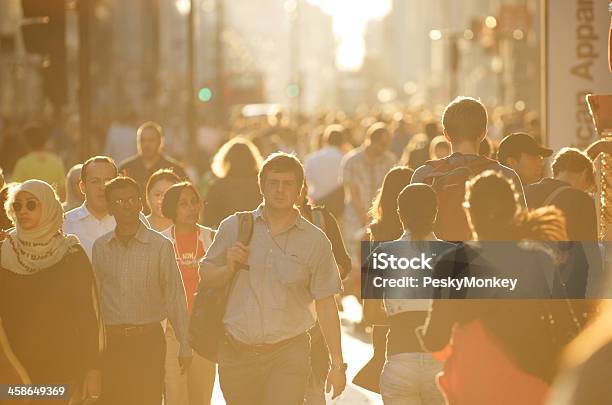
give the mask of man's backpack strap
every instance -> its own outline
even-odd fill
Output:
[[[433,170],[425,179],[425,183],[432,185],[436,178],[448,176],[457,172],[468,171],[467,176],[472,177],[490,168],[492,169],[499,166],[498,162],[484,156],[479,156],[477,158],[467,162],[463,162],[455,164],[450,163],[449,157],[436,160],[427,161],[425,164],[433,168]]]
[[[237,241],[241,243],[246,246],[249,245],[252,237],[254,225],[254,219],[253,212],[249,211],[244,212],[237,212],[238,222],[238,232]]]
[[[552,205],[553,202],[557,197],[560,194],[564,191],[573,188],[570,186],[562,186],[560,187],[559,187],[549,194],[542,204],[542,206],[545,206]]]

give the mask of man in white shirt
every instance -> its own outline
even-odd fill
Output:
[[[344,142],[344,135],[345,129],[340,125],[335,124],[327,127],[323,135],[324,147],[318,151],[312,153],[305,157],[304,162],[305,176],[308,187],[308,196],[318,205],[323,205],[337,217],[341,216],[344,202],[344,196],[342,184],[336,174],[339,173],[341,163],[343,155],[341,148]]]
[[[89,159],[83,164],[79,186],[85,197],[84,204],[66,213],[64,223],[64,233],[73,234],[77,236],[91,261],[93,244],[97,238],[113,230],[116,225],[115,219],[109,213],[104,193],[105,183],[117,177],[118,172],[114,161],[106,156],[96,156]],[[146,219],[141,212],[140,218],[148,226]]]

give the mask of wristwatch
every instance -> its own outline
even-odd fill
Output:
[[[330,371],[335,370],[339,370],[343,372],[346,372],[348,366],[347,363],[344,363],[340,364],[332,364],[330,367]]]

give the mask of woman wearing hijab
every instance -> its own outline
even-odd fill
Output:
[[[74,235],[66,235],[62,233],[63,215],[62,206],[50,185],[41,180],[29,180],[12,188],[5,204],[6,212],[15,225],[0,246],[0,316],[12,351],[23,366],[33,384],[69,384],[71,399],[96,399],[100,392],[99,364],[104,332],[98,310],[97,290],[92,268],[87,256]],[[66,404],[67,399],[53,403]]]

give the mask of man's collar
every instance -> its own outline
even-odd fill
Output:
[[[305,225],[304,221],[306,221],[297,209],[293,208],[296,213],[296,217],[294,223],[290,225],[287,229],[289,229],[294,226],[303,231]],[[264,203],[261,203],[253,213],[253,215],[255,220],[260,219],[265,222],[264,211]]]
[[[134,239],[135,239],[144,244],[148,244],[151,240],[151,236],[149,230],[146,225],[139,220],[139,226],[135,235],[134,234]],[[112,235],[109,242],[115,239],[118,241],[120,241],[116,233],[116,228],[112,231]]]
[[[99,219],[94,215],[91,212],[87,207],[86,203],[85,201],[82,205],[69,212],[70,216],[73,216],[75,219],[80,220],[91,216],[93,218],[99,221],[100,221],[110,216],[108,213],[101,219]]]

